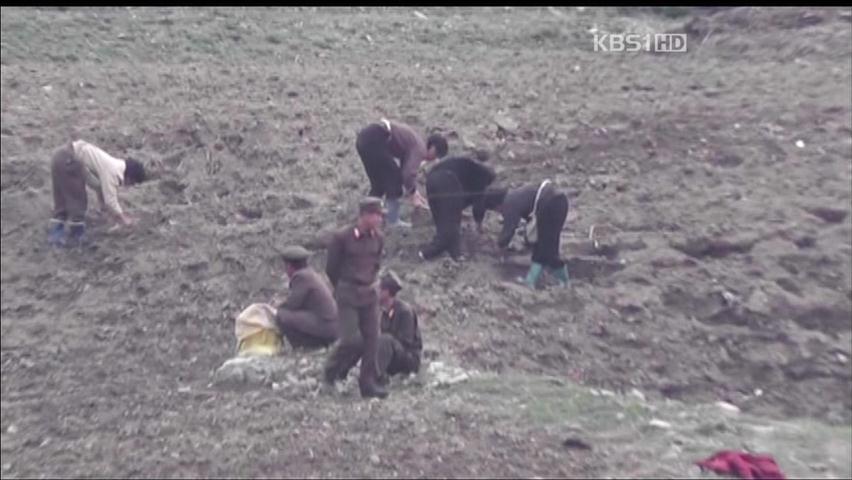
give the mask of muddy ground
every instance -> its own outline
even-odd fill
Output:
[[[699,405],[729,404],[766,423],[790,421],[819,427],[791,429],[795,442],[756,444],[781,458],[782,468],[799,475],[842,476],[852,473],[851,457],[841,452],[839,462],[795,460],[846,449],[820,436],[829,429],[842,440],[852,435],[852,77],[852,10],[831,8],[625,9],[402,9],[2,9],[2,146],[0,156],[2,212],[2,476],[480,476],[697,475],[690,462],[745,438],[734,420],[705,428]],[[433,234],[429,218],[417,215],[412,232],[389,232],[386,265],[400,272],[409,285],[403,295],[420,309],[427,358],[481,372],[484,377],[444,388],[398,383],[386,402],[361,402],[351,385],[341,393],[276,385],[240,390],[215,385],[213,372],[233,353],[233,319],[244,306],[285,294],[278,250],[297,241],[315,248],[314,266],[325,265],[320,233],[349,219],[367,181],[353,145],[356,129],[383,115],[451,136],[451,153],[485,150],[506,185],[551,177],[569,192],[572,204],[562,246],[574,281],[569,290],[546,288],[530,293],[509,281],[528,265],[523,255],[501,264],[493,254],[499,219],[489,216],[484,237],[465,224],[466,263],[420,262],[415,250]],[[103,219],[90,219],[95,246],[85,251],[54,252],[44,244],[51,203],[48,161],[54,149],[72,138],[84,138],[115,154],[163,161],[160,178],[121,193],[122,203],[142,221],[131,231],[109,232]],[[714,440],[649,456],[644,449],[667,437],[628,423],[594,423],[606,402],[570,403],[588,391],[635,392],[652,405],[679,405],[684,411],[672,428],[682,445],[701,436]],[[688,53],[594,52],[592,30],[613,33],[687,32]],[[583,434],[594,450],[568,449],[561,441]],[[544,413],[528,412],[515,401],[531,392]],[[594,225],[598,248],[586,239]]]

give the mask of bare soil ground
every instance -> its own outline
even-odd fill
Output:
[[[681,444],[698,435],[723,439],[644,460],[655,433],[595,420],[596,400],[574,409],[583,388],[641,392],[651,405],[682,405],[682,423],[697,415],[689,409],[723,400],[768,423],[792,418],[818,427],[790,431],[796,442],[758,444],[787,459],[845,449],[821,446],[817,432],[852,433],[852,188],[852,11],[847,8],[620,9],[530,8],[395,9],[128,8],[66,9],[2,8],[2,91],[0,160],[2,320],[2,476],[485,476],[688,475],[690,462],[743,437],[736,427],[677,429]],[[419,215],[411,232],[390,232],[386,265],[400,272],[409,285],[403,296],[419,308],[428,357],[485,373],[485,379],[442,389],[397,384],[386,402],[362,402],[353,389],[337,395],[309,388],[222,389],[212,384],[212,374],[233,352],[232,320],[244,306],[284,294],[280,247],[298,242],[316,247],[315,266],[325,265],[319,233],[349,220],[367,181],[353,144],[357,129],[383,115],[451,136],[451,153],[487,150],[505,185],[552,178],[572,195],[563,248],[574,286],[528,292],[509,281],[527,267],[523,255],[501,264],[493,254],[498,220],[490,215],[484,237],[465,225],[467,263],[419,262],[415,250],[433,234],[430,219]],[[162,160],[166,170],[158,179],[122,192],[122,202],[142,223],[133,231],[109,232],[102,219],[91,218],[92,250],[56,252],[45,245],[51,205],[49,159],[55,149],[72,138],[84,138],[115,154]],[[601,32],[688,32],[689,52],[680,54],[594,52],[591,28]],[[781,466],[800,475],[844,476],[852,472],[847,450],[837,465],[787,460]],[[574,422],[596,443],[592,451],[565,449]],[[599,234],[599,249],[586,240],[592,225]]]

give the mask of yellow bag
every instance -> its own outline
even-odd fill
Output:
[[[273,356],[280,353],[282,345],[281,337],[278,333],[271,330],[264,329],[253,334],[244,339],[239,341],[237,349],[239,356]]]
[[[282,339],[274,320],[277,312],[275,308],[267,304],[257,303],[251,305],[241,312],[235,322],[235,333],[237,341],[237,355],[242,356],[270,356],[280,353],[282,345]]]

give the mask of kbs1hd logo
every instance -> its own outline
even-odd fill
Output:
[[[637,52],[641,51],[663,53],[682,53],[687,52],[687,35],[667,33],[657,34],[604,34],[594,33],[594,52]]]

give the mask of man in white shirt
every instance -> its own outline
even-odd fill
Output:
[[[63,246],[70,242],[76,245],[84,241],[85,227],[85,216],[88,205],[86,187],[87,183],[97,194],[101,210],[107,212],[118,222],[125,225],[136,223],[134,219],[124,213],[118,201],[117,190],[119,186],[138,184],[146,179],[146,173],[142,163],[131,158],[123,159],[115,158],[96,146],[82,140],[77,140],[65,146],[54,154],[51,164],[51,170],[54,201],[54,212],[51,220],[48,241],[52,246]],[[65,228],[66,222],[69,228],[67,238]]]

